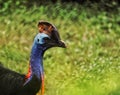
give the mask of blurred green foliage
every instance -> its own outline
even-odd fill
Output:
[[[2,5],[2,9],[0,11],[0,53],[0,61],[7,67],[15,71],[22,73],[26,73],[28,68],[29,61],[30,51],[32,44],[33,39],[37,32],[37,22],[40,20],[44,20],[49,21],[54,24],[55,24],[59,31],[62,38],[67,44],[67,49],[53,48],[49,50],[45,53],[44,59],[45,75],[45,89],[46,87],[45,95],[120,95],[120,81],[119,83],[120,75],[120,17],[120,8],[117,7],[111,11],[107,11],[103,8],[100,8],[100,4],[91,4],[91,6],[84,5],[80,5],[76,3],[67,3],[69,4],[63,3],[50,3],[43,5],[38,6],[34,5],[28,8],[29,7],[25,5],[25,1],[22,1],[16,0],[13,5],[13,2],[9,0]]]
[[[50,2],[52,7],[53,5],[54,7],[54,3],[55,4],[58,2],[62,2],[64,4],[69,6],[69,3],[72,3],[73,6],[71,7],[74,7],[74,4],[77,3],[79,5],[91,7],[91,5],[94,5],[94,7],[97,7],[100,9],[98,10],[103,9],[104,9],[108,11],[114,10],[115,11],[120,4],[120,1],[118,0],[110,0],[112,1],[106,0],[3,0],[5,1],[1,0],[0,1],[0,14],[1,12],[5,14],[7,13],[14,12],[14,9],[19,8],[19,9],[23,9],[27,8],[28,9],[34,6],[38,6],[38,7],[42,5],[49,5]],[[97,3],[97,6],[96,5]]]

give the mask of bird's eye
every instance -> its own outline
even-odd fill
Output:
[[[36,40],[39,42],[39,39]]]

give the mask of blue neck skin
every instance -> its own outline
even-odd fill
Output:
[[[43,54],[44,52],[42,46],[38,45],[40,44],[35,44],[34,42],[32,49],[30,60],[31,72],[31,76],[34,76],[32,75],[38,76],[36,77],[40,79],[41,76],[44,75],[43,64]]]
[[[30,72],[31,72],[29,77],[27,79],[25,83],[23,84],[25,85],[31,80],[34,75],[40,80],[41,78],[42,80],[42,76],[44,76],[43,62],[43,56],[44,52],[42,48],[43,47],[39,45],[34,43],[33,45],[31,54],[30,59]]]
[[[35,38],[34,41],[32,48],[30,59],[30,75],[24,85],[28,83],[32,78],[34,75],[39,79],[43,79],[44,74],[43,63],[43,55],[46,48],[46,46],[45,48],[42,44],[44,43],[43,40],[44,37],[49,37],[49,36],[43,33],[38,33]]]

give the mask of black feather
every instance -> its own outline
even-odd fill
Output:
[[[16,89],[18,89],[23,86],[21,85],[23,84],[25,80],[24,79],[25,75],[20,74],[5,68],[4,67],[0,65],[0,95],[2,92],[2,95],[10,95],[16,91],[18,90]]]
[[[32,80],[26,85],[24,86],[25,79],[25,75],[21,74],[18,73],[10,70],[2,66],[2,64],[0,64],[0,95],[35,95],[39,90],[41,81],[36,78],[36,76],[33,76]]]

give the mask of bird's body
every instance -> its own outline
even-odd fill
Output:
[[[39,29],[40,33],[38,33],[35,37],[32,48],[31,52],[29,68],[28,73],[26,75],[17,73],[18,72],[13,71],[3,67],[4,66],[0,65],[0,95],[36,95],[36,94],[41,88],[41,91],[42,95],[43,95],[44,91],[44,76],[43,61],[43,57],[44,53],[48,48],[55,47],[65,47],[65,45],[62,41],[61,43],[59,35],[57,32],[56,28],[51,24],[47,22],[40,22],[38,26],[39,26],[41,30],[41,26],[42,26],[42,31],[40,30]],[[44,30],[43,28],[48,29],[44,31],[43,30]],[[52,29],[50,28],[45,28],[48,27],[52,27]],[[51,35],[48,35],[49,34]]]
[[[25,80],[25,75],[20,74],[5,68],[0,66],[0,95],[36,95],[36,94],[39,90],[40,89],[41,81],[35,76],[33,76],[30,82],[29,82],[25,85],[24,86]]]
[[[0,95],[12,95],[13,94],[14,95],[15,92],[13,91],[17,91],[20,87],[22,87],[23,82],[24,84],[25,78],[24,80],[25,75],[20,74],[5,68],[2,66],[0,66]]]

